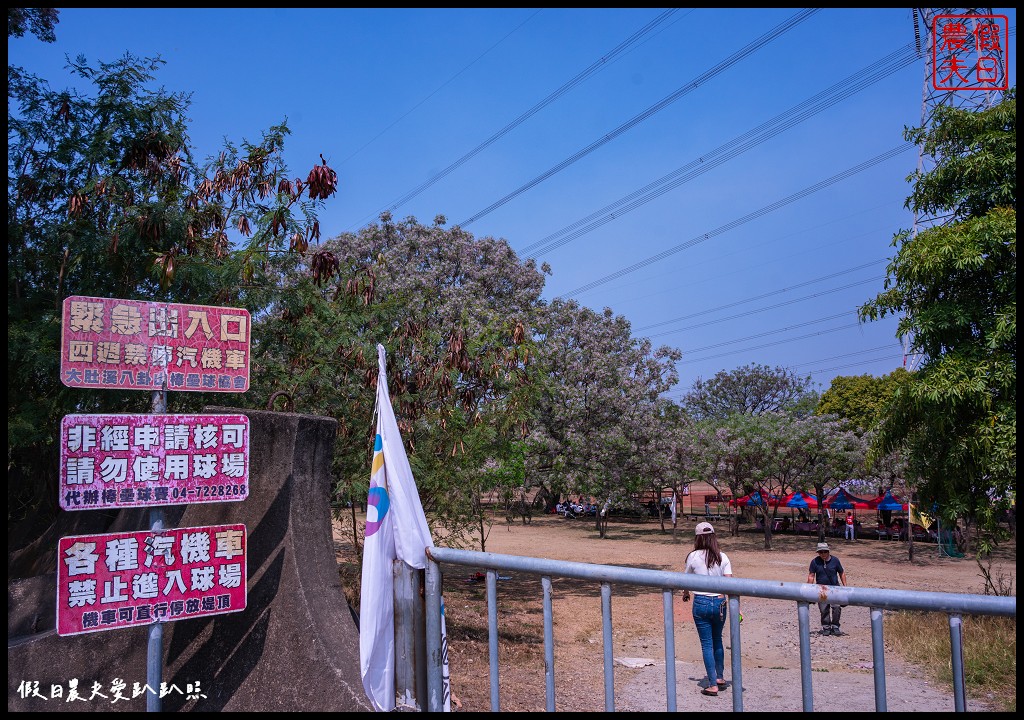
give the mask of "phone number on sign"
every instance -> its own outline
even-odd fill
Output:
[[[243,485],[207,485],[191,488],[172,488],[171,495],[172,499],[179,499],[186,500],[190,498],[230,497],[235,496],[247,495],[247,486]]]

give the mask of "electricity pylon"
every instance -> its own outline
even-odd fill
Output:
[[[921,127],[929,127],[938,107],[945,105],[968,111],[979,111],[993,106],[1002,100],[1003,91],[999,89],[943,89],[942,72],[954,73],[963,58],[979,58],[983,51],[987,62],[1002,72],[1006,50],[996,33],[994,44],[991,36],[982,32],[983,16],[992,15],[992,8],[913,8],[914,30],[918,56],[923,60],[924,70],[921,117]],[[912,236],[916,237],[921,230],[948,222],[950,216],[937,216],[915,209]],[[907,370],[915,370],[921,360],[921,354],[912,353],[913,339],[910,334],[903,336],[904,364]],[[919,149],[917,169],[920,174],[933,170],[937,159],[926,155],[922,145]],[[937,18],[953,23],[950,30],[941,36],[935,35]],[[939,18],[946,15],[963,16],[963,21]],[[993,82],[994,87],[1003,83]]]

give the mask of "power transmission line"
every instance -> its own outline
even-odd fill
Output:
[[[903,143],[872,158],[775,202],[765,206],[744,216],[641,261],[591,282],[565,294],[561,297],[570,297],[587,291],[673,255],[763,216],[839,182],[875,165],[897,156],[914,146],[910,143]]]
[[[871,363],[889,360],[898,361],[902,356],[898,354],[894,354],[866,359],[829,368],[807,371],[807,375],[813,375],[851,367],[859,367]],[[879,347],[864,351],[842,355],[797,365],[790,365],[785,367],[795,372],[795,368],[801,367],[807,365],[814,365],[825,360],[849,357],[885,349],[884,347]],[[676,391],[676,395],[665,395],[668,399],[675,400],[681,400],[688,394],[688,390]]]
[[[756,308],[742,313],[722,318],[718,318],[704,322],[648,335],[648,339],[685,331],[740,318],[745,318],[755,314],[811,299],[872,282],[884,280],[884,276],[879,276],[862,280],[842,286],[811,294],[803,297],[790,299],[782,302],[760,308]]]
[[[513,34],[523,27],[541,12],[543,8],[538,10],[496,42],[489,48],[439,86],[432,92],[364,144],[341,161],[339,166],[346,163],[379,138],[435,95],[487,55]]]
[[[626,196],[522,249],[518,254],[523,256],[536,250],[533,257],[538,257],[564,245],[694,179],[797,125],[915,62],[917,58],[912,45],[908,44],[756,127],[738,136]]]
[[[880,357],[872,357],[856,363],[848,363],[845,365],[838,365],[833,368],[822,368],[819,370],[811,370],[806,373],[809,375],[821,375],[821,373],[829,373],[848,368],[859,368],[869,363],[878,363],[891,360],[897,362],[902,355],[897,355],[884,355]]]
[[[645,110],[539,176],[458,224],[461,227],[466,227],[589,154],[655,114],[762,47],[776,39],[815,13],[817,9],[801,11],[783,23],[764,34],[720,63]]]
[[[847,317],[850,311],[847,311],[781,328],[763,332],[748,336],[701,347],[692,349],[687,352],[693,353],[700,352],[742,342],[772,335],[843,317]]]
[[[637,332],[658,327],[676,322],[683,321],[765,298],[836,277],[870,267],[888,258],[882,258],[824,276],[741,300],[672,319],[636,328]]]
[[[695,268],[704,265],[716,263],[739,254],[745,255],[755,248],[762,247],[795,237],[803,233],[823,228],[835,223],[876,211],[880,208],[895,205],[902,206],[902,201],[888,201],[812,226],[787,233],[765,241],[750,244],[738,249],[688,264],[688,268]],[[730,272],[713,275],[702,275],[699,280],[689,282],[687,286],[691,288],[707,283],[715,282],[723,278],[753,269],[761,268],[796,257],[803,257],[807,251],[800,250],[786,255],[775,255],[769,260],[734,269]],[[845,245],[863,237],[872,236],[890,229],[890,225],[850,236],[837,238],[830,242],[817,244],[814,250],[822,250],[837,245]],[[646,284],[655,278],[667,275],[677,275],[679,271],[675,269],[638,278],[610,287],[608,291],[624,289],[637,284]],[[625,301],[640,300],[676,291],[678,288],[668,288],[655,291],[644,295],[625,298]]]
[[[822,335],[841,330],[861,327],[860,323],[854,323],[786,339],[717,354],[701,358],[697,358],[679,361],[676,365],[695,363],[765,348]],[[797,325],[761,334],[764,335],[787,331],[801,325]],[[715,346],[709,346],[691,352],[705,350]],[[813,324],[822,320],[815,320],[802,325]],[[731,342],[740,342],[740,340]],[[730,343],[722,343],[721,345]]]
[[[454,162],[384,208],[373,215],[365,217],[359,224],[370,218],[375,217],[386,211],[390,212],[405,204],[445,177],[538,112],[604,68],[617,57],[677,12],[678,8],[670,8],[661,14],[552,93]]]
[[[788,368],[793,369],[810,365],[816,365],[824,362],[852,357],[875,352],[882,350],[891,349],[889,346],[879,346],[873,348],[837,355],[787,366]]]

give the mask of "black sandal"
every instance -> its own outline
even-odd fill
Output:
[[[704,695],[716,697],[719,695],[717,688],[715,691],[711,691],[710,688],[703,688],[700,692]]]
[[[716,682],[718,689],[722,690],[727,688],[727,684],[725,680]]]

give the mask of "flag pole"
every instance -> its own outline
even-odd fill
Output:
[[[437,690],[426,681],[427,663],[423,608],[419,590],[421,573],[428,565],[427,551],[434,545],[389,395],[386,373],[386,353],[383,345],[378,344],[378,372],[375,407],[376,429],[368,495],[367,526],[363,549],[360,625],[360,663],[364,689],[377,711],[390,711],[396,709],[396,694],[401,694],[403,707],[423,708],[427,703],[425,695]],[[446,657],[442,657],[441,707],[450,712],[450,693]],[[440,599],[441,646],[446,644],[442,599]],[[401,654],[402,667],[396,674],[396,651]],[[369,513],[373,505],[373,522]]]
[[[158,619],[149,626],[147,642],[147,685],[150,689],[146,699],[146,712],[162,712],[162,696],[160,692],[163,674],[163,623]],[[167,414],[167,393],[166,372],[164,372],[163,387],[152,392],[152,415]],[[151,507],[148,512],[151,532],[158,534],[164,529],[165,515],[163,507]]]

